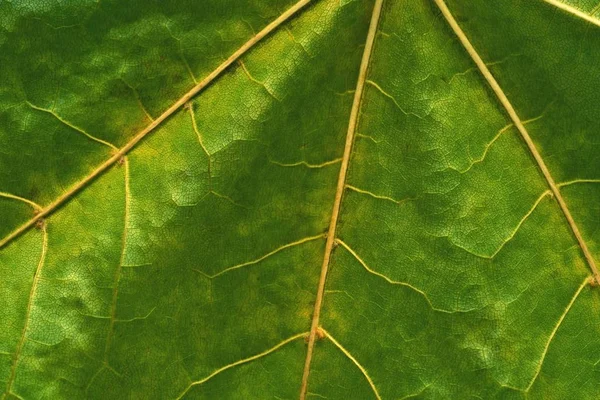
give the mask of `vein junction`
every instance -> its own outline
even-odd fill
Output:
[[[207,376],[199,380],[190,383],[190,384],[176,399],[178,400],[184,397],[189,391],[192,387],[203,384],[210,380],[216,376],[234,367],[253,361],[268,355],[272,353],[291,342],[292,342],[301,338],[306,338],[308,333],[300,333],[282,341],[269,349],[250,357],[231,363],[220,368],[216,370]]]
[[[245,43],[207,76],[148,125],[119,150],[114,152],[113,156],[100,165],[87,176],[78,182],[42,210],[33,218],[26,222],[0,241],[0,249],[8,243],[33,226],[39,220],[54,212],[59,207],[94,179],[103,173],[130,151],[143,139],[164,121],[186,104],[196,95],[208,86],[235,62],[259,42],[311,2],[311,0],[300,0],[288,9]],[[78,128],[61,119],[65,123],[81,133],[87,134]],[[40,108],[28,103],[32,107],[45,112],[51,111]],[[108,143],[103,143],[109,146],[115,147]]]
[[[264,260],[286,249],[300,245],[309,242],[325,238],[327,236],[325,234],[322,234],[304,238],[284,245],[279,247],[264,255],[256,259],[225,268],[219,272],[211,275],[204,272],[198,269],[193,269],[193,270],[210,279],[215,278],[232,271],[259,263]]]
[[[36,203],[31,200],[15,195],[9,193],[1,192],[0,193],[0,197],[7,198],[7,199],[16,200],[27,204],[33,208],[37,212],[41,211],[43,207]]]
[[[444,1],[445,0],[434,0],[449,25],[489,85],[496,95],[498,100],[502,105],[518,130],[522,138],[536,162],[548,185],[559,205],[572,232],[575,237],[592,272],[597,283],[600,284],[600,274],[598,270],[594,259],[573,218],[567,205],[560,192],[559,187],[555,182],[541,155],[537,149],[522,121],[518,115],[504,92],[494,77],[481,57],[472,45],[462,29],[454,18]],[[545,0],[554,2],[556,0]]]
[[[346,177],[359,116],[360,106],[367,78],[368,69],[383,5],[383,0],[376,0],[374,5],[358,76],[356,89],[350,114],[343,156],[340,168],[327,237],[326,244],[316,296],[303,374],[300,391],[300,400],[304,400],[307,396],[309,372],[316,338],[319,327],[319,322],[327,273],[329,266],[331,254],[334,247],[338,221],[342,198],[346,185]]]
[[[32,108],[36,110],[50,114],[54,117],[59,121],[68,127],[82,134],[88,138],[94,141],[109,147],[113,150],[118,151],[117,147],[112,144],[108,142],[98,138],[88,133],[81,128],[67,121],[60,116],[54,111],[52,110],[39,107],[27,101],[26,103]]]

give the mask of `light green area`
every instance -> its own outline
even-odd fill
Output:
[[[352,102],[374,0],[315,0],[257,44],[115,164],[44,219],[0,249],[0,391],[5,399],[297,399],[300,389],[310,327]],[[315,343],[307,399],[599,398],[600,296],[587,280],[591,268],[534,158],[514,124],[433,1],[385,0],[367,75],[325,290],[320,325],[325,329]],[[129,140],[293,2],[289,0],[212,0],[167,2],[0,2],[0,191],[0,240],[34,215],[34,208],[9,194],[47,205],[84,177]],[[600,27],[543,1],[504,0],[493,3],[448,0],[449,8],[521,118],[556,182],[594,259],[600,260],[600,125],[596,111],[600,88],[594,77],[600,61]],[[594,2],[567,3],[591,14]]]

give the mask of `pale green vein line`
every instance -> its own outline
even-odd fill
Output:
[[[580,10],[576,8],[557,0],[544,0],[545,2],[565,11],[590,23],[599,27],[600,27],[600,20],[592,16],[587,14]]]
[[[405,114],[407,114],[407,113],[394,97],[386,91],[379,85],[375,82],[367,79],[366,82],[367,83],[374,87],[383,95],[388,98],[395,104],[397,108]]]
[[[70,128],[82,134],[88,138],[96,142],[104,145],[109,147],[114,150],[118,151],[117,147],[112,144],[108,142],[98,138],[88,133],[84,129],[80,128],[68,121],[59,116],[55,111],[37,106],[33,104],[28,101],[25,102],[32,108],[36,110],[50,114],[54,117],[59,121]]]
[[[41,227],[42,233],[42,248],[40,258],[35,273],[29,295],[25,316],[25,321],[18,344],[17,345],[11,366],[9,379],[8,379],[5,393],[3,394],[2,399],[4,400],[11,391],[14,380],[16,375],[16,371],[20,356],[25,343],[26,338],[29,328],[33,306],[43,266],[44,266],[48,245],[48,235],[46,226],[44,223]]]
[[[29,205],[35,209],[37,211],[41,211],[42,207],[38,204],[28,199],[15,195],[9,193],[1,192],[0,193],[0,197],[2,197],[6,198],[23,202]]]
[[[314,236],[308,237],[283,245],[260,257],[254,260],[235,265],[227,268],[215,274],[211,275],[207,274],[202,271],[198,269],[193,269],[193,271],[197,272],[206,277],[212,279],[224,274],[232,271],[238,269],[260,263],[262,261],[286,249],[300,245],[309,242],[325,238],[326,234],[321,234]]]
[[[528,211],[521,219],[517,225],[513,230],[510,235],[502,244],[491,256],[490,258],[494,258],[504,247],[507,243],[513,239],[523,224],[531,215],[535,210],[543,199],[547,196],[552,196],[552,192],[549,190],[547,190],[541,194],[530,209]]]
[[[320,329],[325,335],[338,349],[342,351],[343,354],[351,360],[364,376],[372,390],[377,400],[381,400],[381,397],[372,379],[369,375],[367,371],[349,351],[345,348],[334,338],[332,336],[329,332],[322,328]]]
[[[595,183],[600,183],[600,179],[576,179],[574,180],[568,181],[560,183],[557,184],[558,187],[562,187],[571,185],[576,184]]]
[[[187,103],[185,107],[187,108],[190,114],[193,129],[197,137],[199,143],[204,152],[207,156],[209,159],[209,164],[210,162],[210,158],[211,156],[206,147],[203,140],[202,136],[199,131],[197,125],[195,115],[195,113],[193,109],[193,104],[191,103]],[[210,168],[210,163],[209,165],[209,170]]]
[[[268,160],[273,164],[284,167],[290,167],[303,166],[312,169],[316,169],[340,163],[342,160],[342,158],[338,158],[336,159],[317,164],[312,164],[305,161],[300,161],[292,163],[284,163],[273,160]]]
[[[154,121],[154,119],[148,111],[144,105],[137,89],[128,83],[125,79],[121,78],[119,79],[127,86],[128,86],[134,95],[142,111],[150,121]]]
[[[406,115],[412,115],[420,119],[422,119],[422,117],[412,112],[407,112],[399,103],[394,96],[393,96],[387,92],[379,85],[375,82],[371,80],[366,80],[366,84],[367,83],[376,88],[381,94],[390,99],[401,112]]]
[[[528,392],[533,385],[540,373],[542,368],[542,366],[548,351],[551,343],[564,320],[566,316],[569,312],[580,294],[587,285],[590,284],[590,279],[594,279],[591,277],[586,277],[579,287],[574,295],[571,299],[552,331],[546,343],[540,360],[536,369],[536,371],[528,386],[526,387],[525,392]]]
[[[345,185],[346,189],[348,189],[358,193],[364,194],[374,198],[389,201],[397,204],[401,204],[405,202],[414,199],[410,198],[409,198],[401,200],[394,199],[394,198],[382,195],[379,195],[369,191],[355,187],[356,186],[348,185],[349,184]]]
[[[431,301],[426,293],[420,289],[408,283],[394,280],[381,273],[370,268],[367,264],[350,246],[340,239],[336,239],[336,243],[340,245],[346,249],[361,265],[366,271],[378,277],[383,279],[389,283],[393,285],[403,286],[408,288],[421,295],[425,300],[428,304],[432,310],[441,312],[446,313],[454,313],[452,311],[441,309],[434,307]]]
[[[207,169],[209,185],[209,190],[212,191],[212,159],[211,155],[208,151],[207,147],[205,146],[203,138],[197,126],[194,109],[193,108],[194,106],[191,102],[186,105],[190,114],[193,129],[197,137],[197,139],[203,151],[207,157],[208,161]]]
[[[268,355],[274,352],[289,343],[299,339],[307,337],[307,331],[293,336],[289,338],[284,340],[276,345],[267,350],[250,357],[240,360],[222,367],[216,370],[209,375],[199,380],[193,382],[175,399],[178,400],[180,399],[194,386],[200,385],[205,383],[219,374],[234,367],[253,361]]]
[[[126,322],[125,320],[116,320],[116,313],[119,284],[124,263],[130,212],[130,201],[131,197],[130,190],[130,172],[128,159],[125,155],[123,158],[125,195],[124,222],[124,226],[121,241],[121,250],[120,259],[114,274],[113,281],[113,289],[111,301],[111,309],[109,318],[109,325],[105,343],[103,359],[102,364],[94,374],[86,386],[85,391],[86,394],[100,372],[106,368],[117,375],[120,375],[108,364],[108,356],[112,342],[114,331],[114,326],[116,322]],[[148,317],[154,311],[154,307],[146,317],[140,317],[131,319],[142,319]]]
[[[127,319],[116,319],[114,320],[115,322],[124,323],[136,321],[144,320],[150,317],[151,314],[155,311],[157,307],[156,306],[152,308],[146,315],[134,317]]]
[[[475,165],[480,163],[484,161],[489,151],[494,143],[507,131],[515,125],[511,123],[502,128],[498,132],[486,146],[485,145],[484,151],[481,156],[477,159],[472,160],[470,164],[466,169],[462,170],[458,170],[459,173],[463,174],[469,171]]]
[[[498,253],[514,238],[521,227],[524,223],[531,215],[535,210],[541,201],[547,196],[552,196],[552,192],[550,190],[546,190],[540,195],[533,205],[528,211],[520,220],[516,226],[511,233],[494,252],[493,254],[489,255],[485,255],[474,252],[450,240],[451,244],[477,257],[490,260],[495,258]]]
[[[262,87],[267,93],[277,101],[281,101],[268,87],[265,83],[253,77],[252,75],[247,68],[242,60],[239,60],[238,62],[245,74],[248,78],[251,81]]]
[[[249,209],[249,207],[237,202],[230,197],[222,194],[211,189],[204,195],[201,199],[209,195],[213,195],[218,198],[225,200],[234,206],[246,209]]]
[[[116,319],[116,313],[120,279],[125,259],[126,251],[128,228],[130,212],[130,202],[131,197],[130,190],[130,175],[129,162],[126,156],[123,160],[124,172],[125,202],[123,221],[124,219],[124,224],[121,247],[121,252],[118,266],[115,270],[113,281],[113,290],[111,302],[111,308],[109,328],[105,344],[103,363],[108,366],[108,356],[112,342],[112,339],[114,331],[114,326]]]

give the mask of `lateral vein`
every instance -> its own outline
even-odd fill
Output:
[[[337,238],[336,242],[347,250],[361,265],[366,271],[376,276],[385,280],[390,284],[395,285],[402,286],[406,287],[419,294],[423,297],[428,304],[432,310],[444,313],[455,313],[452,311],[436,308],[431,301],[426,293],[420,289],[408,283],[394,280],[383,274],[370,268],[362,258],[347,244],[343,241]]]
[[[326,234],[321,234],[314,236],[308,237],[283,245],[256,259],[235,265],[224,269],[219,272],[212,275],[207,274],[197,269],[193,270],[208,278],[212,279],[231,271],[252,265],[257,264],[266,259],[286,249],[300,245],[308,242],[313,241],[324,238]]]
[[[34,202],[33,201],[19,196],[4,192],[0,192],[0,197],[2,197],[23,202],[29,205],[33,208],[38,212],[42,210],[42,207],[38,204]]]
[[[533,385],[540,373],[542,368],[543,363],[547,354],[550,345],[562,323],[574,304],[576,300],[585,287],[590,283],[590,277],[586,277],[574,295],[571,299],[552,331],[546,343],[535,373],[527,387],[526,386],[525,392],[528,392]]]
[[[356,129],[358,122],[360,107],[365,85],[372,52],[384,0],[376,0],[374,5],[358,76],[357,83],[350,115],[343,156],[338,177],[337,185],[328,232],[327,239],[316,296],[312,321],[309,336],[305,363],[300,391],[300,400],[305,400],[307,392],[311,360],[316,338],[325,287],[325,283],[331,255],[334,246],[337,226],[342,198],[346,184],[346,178]]]
[[[377,400],[381,400],[382,399],[372,379],[368,374],[366,370],[350,352],[346,349],[334,338],[333,338],[331,334],[324,329],[321,328],[321,330],[325,335],[338,349],[342,351],[343,354],[351,360],[364,376],[372,390]]]
[[[130,177],[129,162],[126,156],[124,158],[124,176],[125,180],[124,184],[125,190],[125,200],[124,221],[124,225],[122,237],[121,252],[118,266],[117,266],[113,280],[114,285],[111,302],[111,310],[109,327],[105,344],[103,363],[108,366],[108,355],[112,342],[112,338],[114,331],[114,325],[116,321],[116,313],[119,283],[121,278],[121,274],[124,263],[127,240],[128,229],[130,210],[130,201],[131,197],[130,192]]]
[[[596,266],[595,261],[584,240],[569,210],[567,205],[560,192],[559,188],[546,165],[541,155],[538,151],[526,128],[504,92],[484,62],[470,42],[466,35],[453,16],[443,0],[434,0],[448,23],[492,89],[512,120],[515,126],[519,131],[529,150],[545,178],[557,201],[571,229],[598,284],[600,284],[600,274]],[[554,2],[554,0],[544,0],[548,2]]]
[[[264,28],[257,34],[245,43],[227,59],[201,81],[154,120],[134,137],[111,157],[104,162],[84,178],[72,186],[65,192],[48,205],[34,217],[19,227],[0,241],[0,249],[21,234],[30,228],[35,225],[36,221],[49,215],[76,193],[118,161],[141,141],[145,137],[180,108],[184,105],[193,97],[205,88],[211,83],[244,54],[260,41],[293,16],[300,10],[309,4],[313,0],[300,0]]]
[[[2,398],[3,400],[10,393],[16,374],[16,370],[20,355],[24,346],[29,326],[33,304],[37,290],[42,270],[44,265],[47,252],[48,242],[47,226],[45,224],[41,226],[42,232],[42,249],[39,261],[37,265],[28,300],[25,316],[25,321],[18,344],[17,345],[12,362],[10,375],[7,383],[6,390]]]
[[[200,385],[208,381],[217,375],[227,370],[237,366],[243,364],[250,362],[270,354],[279,349],[285,345],[293,341],[297,340],[301,338],[306,337],[307,333],[301,333],[293,336],[289,338],[284,340],[276,345],[267,350],[250,357],[237,361],[222,367],[216,370],[209,375],[199,380],[193,382],[175,399],[177,400],[181,399],[193,386]]]
[[[86,132],[86,131],[70,122],[64,119],[53,110],[43,108],[35,105],[28,101],[26,102],[29,106],[35,110],[50,114],[59,121],[68,127],[82,134],[91,140],[104,145],[116,151],[118,151],[117,147],[112,144],[108,142],[98,138]]]

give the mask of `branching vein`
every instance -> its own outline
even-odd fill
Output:
[[[338,349],[342,351],[343,354],[351,360],[364,376],[372,390],[377,400],[381,400],[381,397],[372,379],[366,370],[350,352],[346,349],[334,338],[333,338],[331,334],[325,330],[321,328],[321,330],[325,335]]]
[[[374,275],[378,277],[383,279],[389,283],[393,285],[397,285],[406,287],[421,295],[426,301],[432,310],[447,313],[452,313],[452,311],[445,310],[434,307],[431,301],[426,293],[420,289],[408,283],[394,280],[381,273],[376,271],[369,267],[366,263],[350,246],[340,239],[336,239],[336,243],[337,243],[343,247],[360,263],[365,270]]]
[[[308,380],[313,351],[318,329],[326,278],[331,255],[334,245],[341,202],[346,184],[346,178],[356,129],[358,122],[360,108],[372,52],[384,0],[376,0],[374,6],[358,76],[357,83],[349,120],[343,156],[340,168],[327,239],[316,296],[303,374],[300,391],[300,400],[305,400],[308,387]]]
[[[539,362],[537,366],[535,374],[526,388],[525,391],[526,393],[531,388],[539,375],[544,361],[551,343],[564,320],[566,316],[569,312],[580,294],[587,285],[590,284],[590,277],[586,277],[586,278],[581,284],[574,295],[571,299],[558,321],[551,333],[547,341],[543,351]]]
[[[43,218],[52,213],[59,207],[93,180],[104,172],[117,162],[143,139],[164,121],[184,105],[192,98],[209,85],[244,54],[265,37],[275,30],[299,11],[311,2],[311,0],[300,0],[277,18],[270,23],[257,34],[244,44],[227,59],[182,97],[178,100],[153,121],[145,128],[136,135],[110,158],[100,165],[88,175],[70,188],[47,206],[33,218],[26,222],[0,241],[0,249],[8,243],[33,226],[39,219]]]
[[[596,266],[595,261],[574,220],[565,201],[562,196],[558,187],[523,123],[500,86],[455,19],[443,0],[434,0],[448,23],[465,49],[477,66],[481,73],[488,83],[496,95],[499,101],[505,109],[524,140],[555,197],[570,227],[598,284],[600,284],[600,274]],[[544,0],[555,5],[562,3],[554,0]]]
[[[25,102],[32,108],[36,110],[50,114],[54,117],[59,121],[70,128],[82,134],[88,138],[94,141],[109,147],[117,152],[119,150],[112,144],[108,142],[98,138],[88,133],[84,130],[59,116],[55,111],[36,106],[28,101]]]
[[[558,187],[562,187],[571,185],[576,184],[595,183],[600,183],[600,179],[576,179],[574,180],[568,181],[560,183],[557,184]]]
[[[31,200],[15,195],[9,193],[1,192],[0,193],[0,197],[2,197],[23,202],[31,206],[37,212],[41,211],[43,207],[36,203]]]
[[[175,399],[179,400],[194,386],[200,385],[205,383],[216,376],[223,372],[232,368],[255,360],[270,354],[284,346],[289,343],[299,339],[307,337],[307,333],[300,333],[289,338],[279,343],[273,347],[265,351],[250,357],[235,362],[222,367],[216,370],[209,375],[199,380],[193,382]]]
[[[269,159],[269,162],[279,166],[286,167],[290,167],[303,166],[310,169],[316,169],[321,168],[339,163],[342,161],[342,158],[338,158],[333,160],[327,161],[321,163],[315,164],[308,163],[307,161],[300,161],[292,163],[284,163]]]
[[[294,242],[289,243],[279,247],[276,249],[256,259],[229,267],[224,269],[216,274],[210,275],[198,269],[193,270],[208,278],[212,279],[224,274],[232,271],[238,269],[260,263],[262,261],[286,249],[300,245],[308,242],[317,240],[325,238],[326,234],[321,234],[315,236],[307,237]]]
[[[552,196],[552,192],[550,190],[546,190],[540,195],[533,205],[528,211],[520,220],[516,226],[511,233],[494,252],[493,254],[489,255],[483,255],[475,253],[453,242],[451,243],[455,246],[461,248],[469,253],[481,258],[487,259],[491,259],[495,258],[498,253],[514,238],[519,230],[523,224],[531,215],[535,210],[541,201],[547,196]]]
[[[402,200],[398,200],[391,197],[376,194],[372,192],[362,189],[346,184],[345,188],[353,191],[358,193],[365,194],[371,197],[378,199],[389,201],[397,204],[401,204],[406,202],[407,201],[412,200],[412,198],[407,198]]]

